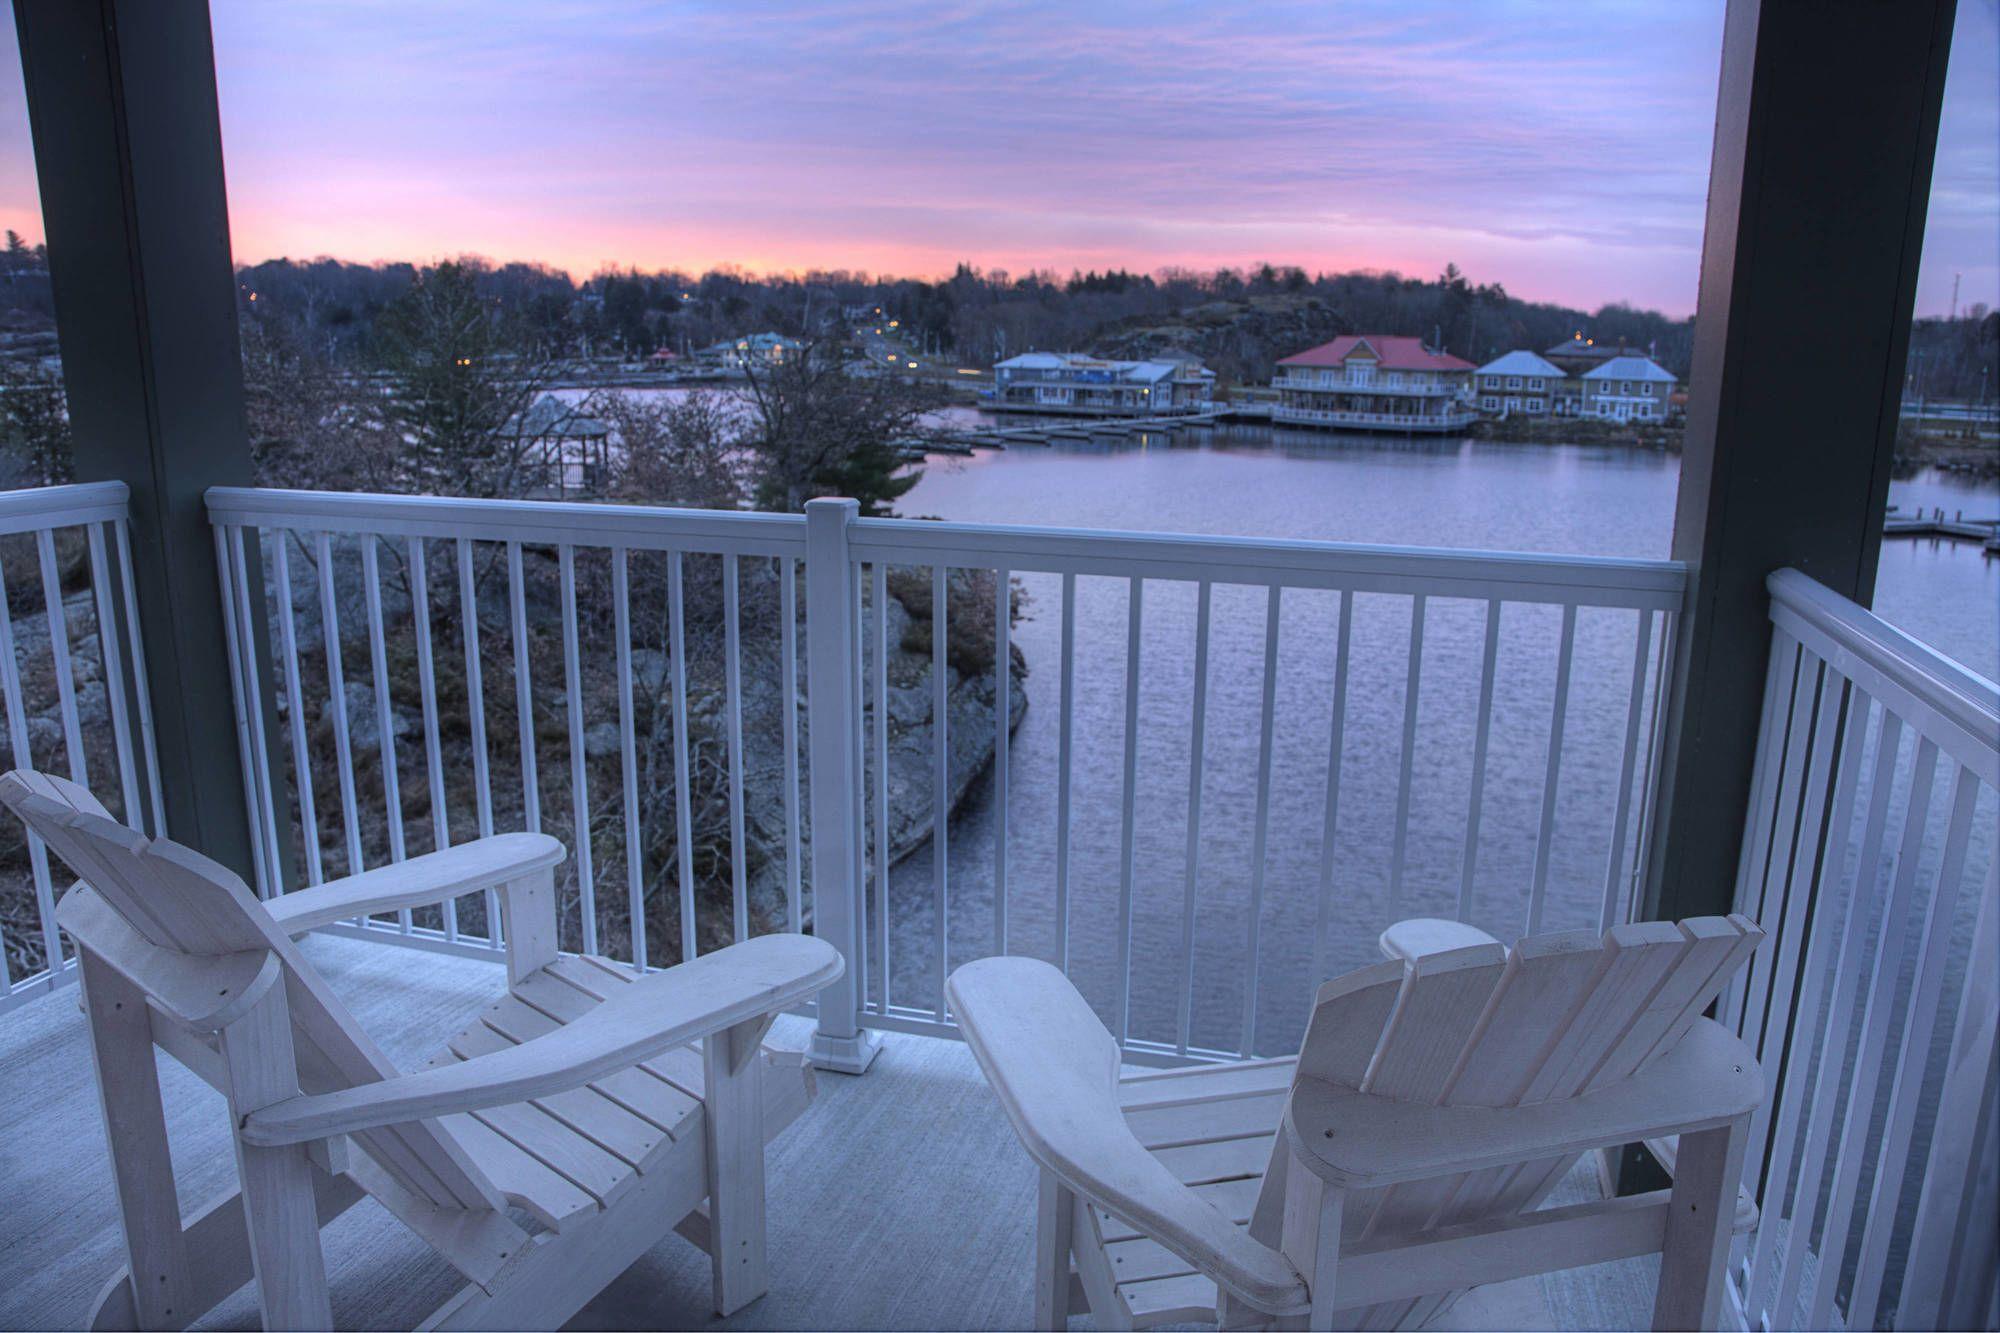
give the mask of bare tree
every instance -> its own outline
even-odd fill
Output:
[[[863,514],[882,515],[918,481],[922,470],[909,467],[903,443],[911,437],[945,433],[932,418],[948,399],[938,386],[884,373],[860,360],[844,340],[807,342],[801,351],[767,367],[752,367],[748,374],[749,423],[744,441],[754,463],[754,499],[761,508],[796,512],[815,496],[844,495],[860,501]]]

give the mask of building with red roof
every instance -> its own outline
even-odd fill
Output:
[[[1446,433],[1467,428],[1475,418],[1471,399],[1472,363],[1428,347],[1421,338],[1401,335],[1350,334],[1278,361],[1274,384],[1279,399],[1273,406],[1274,424],[1395,433]]]

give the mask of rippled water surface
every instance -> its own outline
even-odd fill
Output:
[[[1411,599],[1367,593],[1355,598],[1334,852],[1322,859],[1339,598],[1319,591],[1286,592],[1280,611],[1268,822],[1259,885],[1256,822],[1266,605],[1263,589],[1218,586],[1214,594],[1206,747],[1192,885],[1188,874],[1195,585],[1150,581],[1144,589],[1134,774],[1131,1035],[1173,1043],[1186,1005],[1193,1044],[1235,1050],[1247,1044],[1268,1052],[1296,1044],[1312,979],[1373,960],[1373,935],[1400,915],[1455,912],[1464,883],[1484,602],[1435,598],[1428,605],[1401,879],[1393,871],[1409,655]],[[1282,434],[1256,428],[1128,447],[1023,448],[932,460],[901,512],[957,520],[1654,558],[1668,555],[1679,459],[1648,451]],[[1078,585],[1068,954],[1077,981],[1106,1014],[1117,1012],[1119,903],[1124,851],[1126,583],[1085,577]],[[1612,827],[1635,645],[1635,612],[1585,609],[1580,615],[1541,927],[1595,926],[1607,891],[1626,893],[1635,820]],[[1561,615],[1557,608],[1510,606],[1505,611],[1471,895],[1473,920],[1506,937],[1525,928],[1542,804]],[[1016,640],[1029,662],[1029,709],[1015,737],[1007,838],[1008,948],[1051,958],[1056,949],[1060,579],[1030,574]],[[2000,669],[2000,565],[1969,545],[1887,542],[1875,604],[1888,619],[1990,676]],[[995,949],[995,800],[984,784],[952,824],[947,857],[951,965]],[[891,1002],[927,1010],[937,1002],[936,876],[926,847],[891,876]],[[1988,516],[2000,511],[2000,490],[1925,473],[1894,486],[1891,501]],[[1323,873],[1329,877],[1327,956],[1313,957]],[[1193,889],[1192,987],[1180,945]],[[1245,994],[1256,900],[1257,993]]]

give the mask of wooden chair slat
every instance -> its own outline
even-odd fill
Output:
[[[1363,1083],[1380,1043],[1385,1027],[1401,995],[1405,977],[1405,964],[1400,960],[1390,960],[1329,981],[1319,988],[1300,1050],[1296,1077],[1308,1077],[1343,1086],[1358,1087]]]
[[[1188,1184],[1201,1184],[1236,1178],[1261,1176],[1268,1161],[1274,1136],[1268,1129],[1240,1137],[1158,1150],[1155,1155],[1179,1179]]]
[[[626,1109],[590,1085],[532,1098],[530,1103],[630,1167],[643,1172],[650,1157],[663,1144],[672,1140],[658,1127]],[[475,1024],[450,1042],[451,1050],[462,1059],[469,1059],[517,1045],[487,1025]]]
[[[1670,973],[1663,979],[1621,1039],[1613,1045],[1582,1085],[1583,1092],[1606,1086],[1638,1071],[1669,1031],[1707,1006],[1722,983],[1717,976],[1742,947],[1755,945],[1742,925],[1732,918],[1706,917],[1687,920],[1679,924],[1689,942]]]
[[[1401,1101],[1432,1102],[1441,1096],[1504,971],[1507,953],[1500,945],[1480,944],[1422,957],[1409,965],[1402,991],[1362,1087],[1369,1094]]]
[[[640,1067],[617,1071],[592,1082],[590,1087],[635,1115],[641,1117],[672,1138],[679,1139],[688,1132],[690,1120],[699,1109],[699,1100]],[[562,1024],[511,993],[484,1012],[479,1022],[518,1044],[556,1030]]]
[[[1546,1058],[1519,1098],[1519,1104],[1529,1105],[1572,1095],[1639,1015],[1653,991],[1678,960],[1688,941],[1675,923],[1647,922],[1615,926],[1605,937],[1603,961],[1582,1007],[1554,1042]]]

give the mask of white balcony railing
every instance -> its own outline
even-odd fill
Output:
[[[0,492],[0,702],[4,702],[9,765],[45,768],[91,786],[132,828],[157,833],[163,808],[133,581],[126,485],[117,481]],[[22,856],[10,856],[0,921],[0,1013],[75,978],[74,960],[66,957],[54,914],[55,891],[50,861],[41,840],[7,818]]]
[[[1628,913],[1651,781],[1661,661],[1685,575],[1672,563],[849,519],[839,502],[815,502],[810,518],[641,508],[224,490],[210,494],[252,699],[270,693],[243,647],[251,589],[265,589],[282,710],[244,709],[265,892],[493,828],[548,826],[574,845],[564,944],[656,966],[762,927],[850,931],[854,1018],[865,1026],[952,1031],[941,983],[952,965],[1003,949],[1064,959],[1138,1058],[1215,1057],[1295,1044],[1312,977],[1369,955],[1373,934],[1397,914],[1457,915],[1505,931],[1612,923]],[[443,916],[356,924],[364,934],[459,951],[491,949],[493,916],[475,902]],[[699,602],[723,620],[699,641],[681,619]],[[543,792],[549,755],[567,772],[566,793]],[[1029,676],[995,679],[1021,645]],[[808,718],[769,700],[806,698]]]
[[[1363,378],[1338,375],[1322,380],[1310,374],[1290,376],[1280,374],[1272,380],[1275,389],[1311,392],[1358,392],[1376,394],[1433,398],[1462,396],[1468,389],[1463,380],[1421,382],[1405,380],[1393,381],[1379,375]]]
[[[1738,907],[1772,934],[1723,1012],[1759,1056],[1772,1092],[1752,1129],[1750,1183],[1759,1188],[1762,1222],[1735,1271],[1738,1312],[1751,1329],[1990,1327],[2000,1211],[1996,1188],[1996,1024],[2000,999],[2000,688],[1792,570],[1770,578],[1774,631],[1753,797],[1739,874]]]
[[[1272,407],[1273,422],[1346,426],[1362,428],[1435,432],[1465,428],[1477,419],[1477,413],[1469,407],[1424,414],[1375,412],[1341,409],[1322,409],[1298,407],[1280,403]]]

